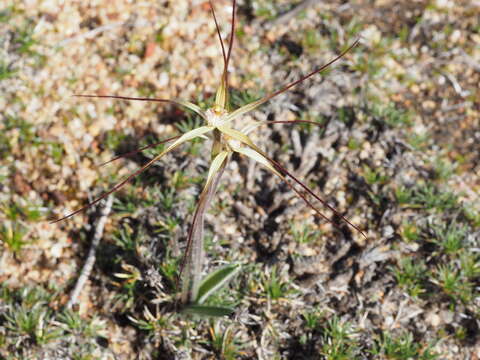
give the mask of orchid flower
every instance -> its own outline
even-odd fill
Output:
[[[358,40],[328,62],[304,76],[257,100],[231,111],[229,96],[228,69],[234,41],[236,0],[233,0],[233,6],[230,35],[227,51],[222,39],[213,4],[210,0],[210,5],[222,51],[223,61],[223,72],[213,107],[205,110],[193,103],[182,99],[167,99],[132,97],[109,95],[74,95],[78,97],[91,98],[109,98],[133,101],[144,101],[166,103],[185,108],[199,115],[205,121],[201,126],[189,131],[140,149],[135,152],[164,143],[170,143],[165,149],[133,173],[98,198],[77,210],[53,222],[58,222],[66,219],[97,203],[112,193],[118,190],[135,177],[181,145],[192,140],[208,136],[212,138],[211,162],[205,185],[200,195],[188,235],[186,249],[180,270],[181,275],[186,268],[186,273],[183,277],[183,302],[191,301],[196,298],[203,259],[203,231],[204,215],[212,199],[232,154],[236,153],[256,161],[284,182],[320,217],[336,226],[333,220],[324,215],[307,197],[308,194],[365,237],[363,232],[291,173],[286,168],[270,157],[249,138],[248,134],[259,126],[267,124],[282,123],[298,124],[303,123],[317,123],[308,121],[258,121],[254,124],[240,129],[235,128],[236,120],[256,109],[273,98],[311,77],[325,70],[357,45]],[[130,154],[128,153],[110,160],[109,162]]]

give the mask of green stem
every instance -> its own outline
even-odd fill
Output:
[[[201,280],[201,276],[205,260],[204,243],[203,232],[204,234],[204,220],[205,214],[219,185],[221,177],[222,176],[228,160],[227,160],[215,175],[209,186],[204,189],[201,194],[199,200],[194,216],[191,231],[191,244],[190,249],[187,248],[185,263],[185,270],[182,277],[182,304],[192,304],[197,297],[199,287]]]

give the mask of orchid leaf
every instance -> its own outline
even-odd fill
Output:
[[[195,315],[210,317],[220,317],[227,316],[234,312],[234,309],[225,307],[206,306],[200,305],[190,305],[183,309],[183,312],[188,314]]]
[[[224,286],[240,271],[241,267],[237,264],[229,264],[212,272],[207,276],[203,279],[199,287],[197,297],[195,303],[200,304],[204,303],[207,298]]]

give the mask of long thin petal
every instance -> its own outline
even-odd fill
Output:
[[[342,53],[319,68],[297,80],[286,85],[280,89],[268,95],[263,98],[246,105],[234,111],[227,116],[227,120],[230,121],[236,118],[241,115],[253,110],[274,97],[286,91],[292,87],[302,82],[312,76],[323,71],[327,68],[332,64],[341,58],[354,47],[358,44],[359,40],[357,40],[345,50]]]
[[[275,160],[268,158],[280,171],[288,176],[303,188],[306,192],[312,196],[339,217],[345,222],[360,233],[363,237],[368,238],[365,234],[360,228],[349,221],[348,219],[332,206],[330,205],[324,200],[317,195],[307,186],[301,181],[293,175],[285,168]]]
[[[121,158],[124,158],[138,153],[148,149],[165,143],[179,138],[182,135],[178,135],[152,144],[147,145],[138,149],[119,155],[105,162],[99,164],[98,166],[103,166],[115,161]]]
[[[72,96],[76,97],[95,98],[108,98],[124,100],[135,101],[160,102],[165,103],[169,103],[180,106],[184,107],[196,113],[206,120],[206,116],[204,111],[198,106],[188,101],[179,99],[163,99],[151,98],[135,97],[131,97],[111,95],[90,95],[78,94]]]
[[[312,209],[321,217],[332,224],[333,226],[338,227],[333,221],[326,216],[319,210],[299,191],[291,184],[287,180],[284,175],[275,169],[268,158],[254,150],[250,148],[240,148],[235,151],[244,155],[258,162],[263,165],[271,171],[287,184],[291,190],[292,190]]]
[[[255,149],[256,147],[250,139],[246,135],[239,131],[234,129],[227,126],[219,125],[221,126],[217,126],[217,129],[221,132],[232,138],[245,144]]]
[[[271,171],[284,180],[285,180],[284,176],[274,168],[270,162],[262,155],[256,151],[250,148],[246,147],[241,147],[235,150],[235,151],[248,157],[254,160],[268,168]]]
[[[193,139],[213,130],[213,127],[207,126],[202,126],[185,133],[172,144],[165,150],[161,153],[163,154],[168,152],[172,150],[181,144],[185,142]]]
[[[360,228],[352,223],[344,216],[338,211],[324,200],[317,195],[315,193],[280,164],[274,160],[268,157],[264,152],[251,142],[249,138],[243,134],[227,127],[222,127],[223,129],[221,131],[251,148],[259,154],[266,158],[278,171],[290,177],[305,190],[305,191],[316,199],[338,216],[349,225],[356,230],[362,234],[366,239],[367,237]],[[233,150],[238,151],[238,148]]]
[[[171,145],[166,149],[152,159],[139,169],[130,175],[125,179],[116,185],[106,193],[79,209],[59,219],[50,222],[51,224],[56,223],[71,217],[97,203],[112,193],[118,190],[135,177],[147,169],[166,154],[177,147],[183,143],[199,136],[213,129],[210,127],[205,126],[193,130],[189,132],[184,134]]]
[[[302,120],[283,120],[285,121],[280,120],[278,121],[259,121],[246,127],[241,131],[246,135],[257,128],[264,125],[275,124],[310,124],[320,126],[324,126],[325,124],[312,121]]]

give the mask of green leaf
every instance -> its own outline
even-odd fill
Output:
[[[240,265],[236,264],[229,264],[212,272],[203,279],[201,284],[200,284],[197,296],[196,303],[201,304],[211,295],[222,287],[234,276],[238,273],[240,269]]]
[[[230,308],[222,307],[207,306],[199,305],[190,305],[183,310],[183,312],[189,314],[202,316],[219,317],[227,316],[234,312],[234,309]]]

